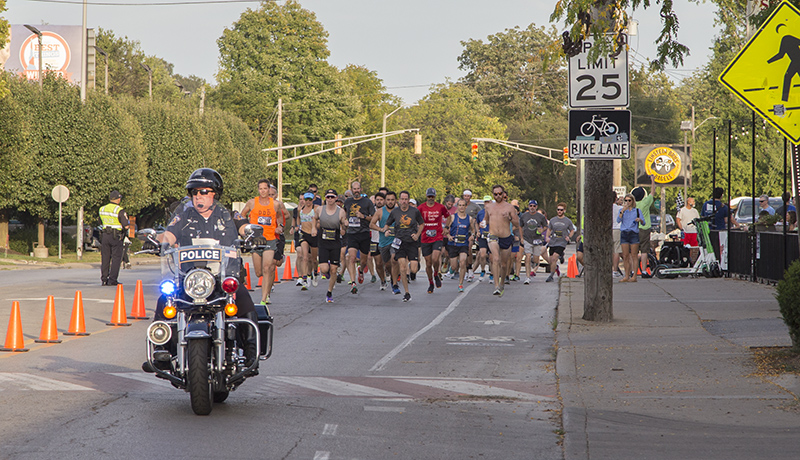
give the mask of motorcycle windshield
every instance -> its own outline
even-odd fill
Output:
[[[216,243],[202,243],[189,246],[178,247],[169,249],[161,259],[162,277],[182,278],[190,271],[196,268],[202,268],[208,270],[211,274],[223,279],[230,276],[235,277],[239,275],[241,264],[241,258],[238,248],[229,246],[222,246]]]

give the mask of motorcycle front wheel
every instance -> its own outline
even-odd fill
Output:
[[[202,339],[188,340],[187,350],[188,360],[188,388],[190,395],[191,407],[195,414],[200,415],[207,415],[211,413],[212,409],[212,396],[211,383],[209,377],[209,351],[210,345],[209,340]]]

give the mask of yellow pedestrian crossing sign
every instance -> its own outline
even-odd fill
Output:
[[[795,144],[800,143],[800,10],[785,0],[783,0],[743,48],[728,65],[719,77],[719,81],[728,88],[749,106],[772,124]]]

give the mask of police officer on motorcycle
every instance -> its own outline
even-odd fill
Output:
[[[176,243],[181,246],[191,245],[194,238],[209,238],[218,240],[221,246],[232,246],[238,235],[237,226],[242,227],[247,221],[235,222],[229,210],[219,203],[223,190],[223,182],[219,172],[209,168],[202,168],[194,171],[187,181],[185,187],[192,201],[178,207],[172,217],[165,232],[157,237],[162,246],[162,251]],[[237,317],[248,318],[257,324],[257,317],[252,299],[241,281],[235,296],[238,309]],[[259,355],[256,347],[255,332],[248,328],[244,328],[245,357],[248,367]],[[155,321],[167,319],[162,315],[165,304],[165,297],[161,296],[158,301],[154,317]],[[163,353],[163,360],[156,358],[156,366],[168,364],[169,354]],[[146,361],[142,369],[148,372],[153,372]]]

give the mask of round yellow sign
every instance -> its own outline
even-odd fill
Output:
[[[646,174],[654,176],[654,183],[667,184],[675,180],[680,173],[682,168],[681,158],[679,154],[670,148],[666,147],[657,147],[647,154],[644,164]]]

